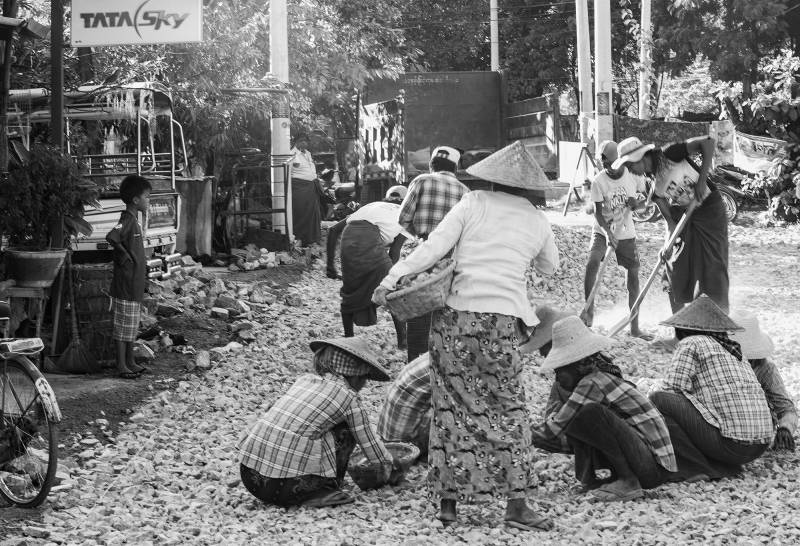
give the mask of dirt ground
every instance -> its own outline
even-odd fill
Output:
[[[46,377],[56,394],[63,417],[59,427],[59,445],[60,457],[75,455],[82,448],[72,439],[91,431],[102,443],[109,443],[108,439],[94,420],[102,418],[110,422],[106,429],[115,435],[126,418],[130,416],[143,401],[163,390],[173,389],[178,382],[203,372],[197,371],[188,372],[185,365],[194,355],[177,352],[159,352],[156,359],[147,365],[150,372],[133,381],[114,377],[113,369],[107,369],[103,375],[73,375],[46,373]],[[225,344],[233,338],[228,325],[225,321],[212,318],[203,313],[190,310],[183,314],[158,320],[160,328],[171,334],[182,335],[195,350],[205,350]],[[206,268],[222,278],[244,283],[260,281],[270,281],[284,288],[298,281],[302,276],[305,267],[291,265],[246,272],[231,272],[224,268]],[[0,530],[10,531],[23,523],[37,521],[40,510],[22,510],[5,506],[0,499]]]
[[[0,546],[46,543],[33,537],[28,526],[46,527],[50,541],[62,544],[406,544],[665,544],[800,543],[800,526],[795,517],[800,508],[799,453],[770,452],[749,466],[741,476],[716,482],[669,484],[649,492],[640,501],[606,505],[589,502],[577,492],[569,456],[537,454],[534,466],[538,480],[532,502],[557,524],[552,532],[528,535],[502,527],[501,505],[465,506],[459,525],[443,530],[427,497],[424,465],[414,466],[403,486],[366,492],[347,484],[357,499],[353,505],[315,511],[264,506],[251,497],[238,480],[235,445],[245,427],[308,366],[308,340],[340,334],[338,282],[325,278],[324,265],[316,261],[308,271],[291,278],[302,295],[303,305],[274,304],[260,319],[259,339],[236,355],[228,355],[206,374],[183,373],[179,355],[165,356],[156,366],[157,372],[136,382],[107,379],[114,387],[111,391],[67,394],[69,389],[55,389],[73,413],[67,434],[99,433],[85,423],[98,417],[97,404],[107,404],[111,422],[125,421],[108,444],[73,469],[71,490],[52,495],[41,510],[21,512],[0,507]],[[756,224],[754,214],[746,212],[730,229],[732,306],[753,309],[776,343],[775,359],[792,397],[800,398],[800,368],[796,364],[800,326],[796,282],[800,243],[799,228],[764,228]],[[536,296],[572,308],[580,307],[590,217],[575,210],[563,218],[559,206],[548,211],[562,255],[562,265],[554,277],[535,287]],[[621,334],[611,355],[631,380],[650,382],[664,375],[670,356],[651,349],[643,341]],[[609,267],[598,300],[596,327],[602,333],[624,313],[624,276],[617,266]],[[379,324],[356,332],[383,354],[393,376],[405,364],[405,354],[395,348],[389,315],[382,311]],[[186,314],[165,329],[183,328],[189,342],[198,347],[222,344],[229,338],[224,325]],[[537,357],[528,355],[523,379],[532,421],[539,422],[553,376],[539,371]],[[641,327],[662,335],[669,332],[657,324],[670,314],[666,297],[656,286],[644,301]],[[643,277],[649,272],[664,234],[660,223],[640,226]],[[368,412],[374,416],[384,401],[385,386],[369,384],[362,395]],[[67,435],[64,445],[69,456],[72,443]]]

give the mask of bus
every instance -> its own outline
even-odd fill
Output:
[[[110,248],[104,237],[116,225],[125,206],[119,195],[119,186],[124,177],[134,173],[145,177],[153,184],[149,209],[140,220],[143,227],[145,248],[148,255],[169,255],[174,253],[178,234],[181,202],[176,187],[176,176],[180,176],[186,166],[187,156],[182,126],[173,116],[172,97],[168,88],[157,82],[134,82],[126,84],[82,87],[64,94],[65,151],[74,158],[84,176],[96,183],[100,189],[100,210],[87,210],[84,217],[93,227],[92,235],[78,239],[73,248],[77,251],[107,252]],[[10,90],[9,139],[12,152],[22,157],[30,147],[31,140],[46,134],[50,124],[49,89]]]

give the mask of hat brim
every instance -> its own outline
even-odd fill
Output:
[[[767,358],[774,353],[774,343],[770,336],[763,331],[759,330],[757,334],[753,335],[749,331],[745,330],[744,332],[733,332],[728,336],[733,340],[740,343],[744,357],[749,360],[754,360]]]
[[[624,166],[627,163],[631,163],[639,161],[649,151],[653,150],[656,146],[652,144],[645,144],[617,158],[612,164],[612,169],[617,170]]]
[[[581,339],[579,343],[574,343],[565,346],[552,349],[546,358],[541,368],[542,371],[554,370],[571,364],[598,352],[602,351],[613,345],[613,340],[605,336],[598,334],[592,333]]]
[[[547,343],[552,341],[552,327],[557,321],[570,316],[570,313],[558,311],[553,314],[553,319],[548,321],[547,323],[541,322],[537,325],[533,334],[526,343],[520,346],[520,351],[524,353],[530,353],[539,349]]]
[[[388,373],[375,359],[375,357],[365,353],[347,341],[353,338],[344,338],[342,339],[316,340],[310,342],[310,349],[315,352],[326,345],[332,346],[344,351],[360,360],[371,368],[371,372],[367,374],[367,377],[372,380],[384,382],[389,381],[390,377]]]

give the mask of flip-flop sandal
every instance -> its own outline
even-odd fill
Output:
[[[129,380],[136,379],[141,375],[139,372],[134,372],[130,371],[132,372],[125,372],[117,373],[116,376],[117,378]]]
[[[505,519],[505,524],[510,527],[526,531],[547,531],[552,530],[553,526],[552,521],[548,518],[544,516],[539,516],[528,522],[523,522],[511,519]]]
[[[611,491],[601,487],[591,492],[590,496],[592,501],[600,502],[623,502],[635,500],[643,497],[644,493],[641,488],[621,494],[617,492]]]
[[[355,499],[342,491],[335,491],[308,500],[302,503],[302,506],[316,508],[336,506],[352,503]]]
[[[632,337],[637,337],[635,338],[641,339],[647,342],[652,342],[655,338],[656,337],[652,334],[644,332],[640,332],[639,335],[633,336],[632,334]]]
[[[144,366],[140,366],[137,370],[132,370],[134,374],[135,373],[140,375],[145,374],[152,374],[152,371],[148,368]]]

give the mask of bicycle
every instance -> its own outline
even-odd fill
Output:
[[[57,426],[62,417],[54,392],[44,377],[28,357],[43,351],[44,346],[41,338],[23,338],[19,339],[0,339],[0,497],[13,505],[26,508],[36,507],[46,499],[54,482],[58,463],[58,441]]]

